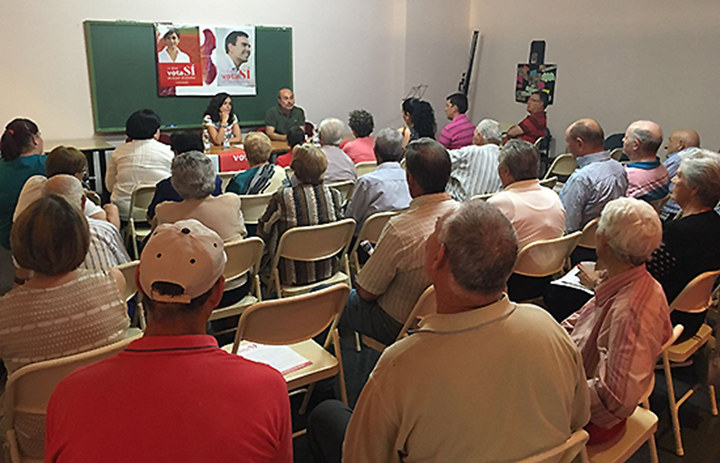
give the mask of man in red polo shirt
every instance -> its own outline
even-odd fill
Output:
[[[531,95],[527,102],[527,112],[530,114],[520,122],[509,129],[506,134],[508,139],[517,138],[528,142],[533,143],[540,138],[546,136],[547,132],[547,119],[545,110],[549,101],[547,92],[537,91]]]
[[[140,461],[167,462],[190,461],[217,462],[239,461],[292,463],[292,437],[289,401],[285,381],[280,373],[268,366],[253,362],[219,349],[214,338],[205,334],[206,321],[221,299],[224,287],[223,273],[226,259],[223,242],[218,235],[194,219],[159,226],[153,233],[142,254],[137,276],[148,318],[145,336],[129,345],[123,352],[106,360],[78,370],[59,384],[50,400],[46,422],[46,462],[117,462]]]

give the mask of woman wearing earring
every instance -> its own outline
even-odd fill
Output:
[[[188,55],[181,51],[178,46],[180,41],[180,34],[179,30],[175,28],[171,28],[163,35],[163,40],[167,46],[158,54],[158,63],[190,63],[190,59]]]
[[[226,141],[230,144],[236,144],[242,141],[240,128],[237,117],[232,111],[232,101],[230,95],[224,92],[216,95],[212,98],[204,114],[203,125],[205,138],[209,140],[213,145],[220,146],[225,145]]]

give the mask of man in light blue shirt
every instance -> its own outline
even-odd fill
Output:
[[[614,199],[625,196],[628,185],[627,175],[623,166],[611,158],[608,152],[603,151],[604,133],[600,125],[592,119],[581,119],[570,125],[566,131],[565,138],[568,149],[576,160],[579,166],[564,185],[560,193],[560,198],[566,211],[566,224],[565,229],[568,234],[581,229],[591,220],[600,216],[605,204]]]
[[[667,158],[663,164],[666,167],[670,180],[675,176],[680,165],[682,155],[691,149],[700,147],[700,138],[698,133],[693,130],[677,130],[670,135],[666,146]],[[672,218],[681,212],[681,207],[672,199],[669,200],[662,210],[660,216],[663,221]],[[669,186],[671,194],[674,186],[671,181]]]
[[[374,213],[398,210],[408,208],[411,198],[405,172],[399,164],[403,151],[402,145],[403,137],[398,131],[387,128],[379,132],[375,141],[374,150],[378,166],[375,171],[359,177],[355,186],[354,191],[346,212],[346,216],[355,219],[357,223],[358,232],[365,220]]]

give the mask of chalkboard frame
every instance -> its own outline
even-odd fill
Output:
[[[162,117],[163,129],[201,129],[202,116],[210,96],[182,96],[160,97],[157,93],[157,78],[154,53],[154,37],[153,22],[85,20],[84,27],[94,126],[95,132],[100,134],[121,133],[125,131],[125,120],[135,109],[152,108]],[[263,125],[265,111],[276,102],[277,91],[283,87],[294,87],[292,27],[256,26],[256,39],[255,50],[259,58],[256,62],[258,80],[258,91],[256,96],[233,96],[234,110],[241,126],[252,126]],[[123,43],[116,44],[118,48],[113,56],[119,58],[110,65],[98,70],[100,64],[97,54],[107,52],[107,47],[95,34],[102,28],[107,26],[124,28],[130,43],[147,39],[148,43],[140,52],[132,47],[121,48]],[[145,95],[135,106],[121,109],[129,94],[124,91],[116,94],[111,90],[115,82],[126,87],[134,83],[138,84],[136,88]],[[122,53],[131,50],[130,58],[138,58],[131,53],[146,53],[141,58],[131,61]],[[270,43],[277,46],[271,51],[263,48]],[[117,81],[107,75],[118,71]],[[134,36],[130,28],[138,29],[138,35]],[[152,78],[150,78],[150,65],[152,69]],[[147,37],[140,36],[147,33]]]

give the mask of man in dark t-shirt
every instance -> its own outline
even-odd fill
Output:
[[[283,88],[278,93],[278,104],[268,109],[265,117],[266,133],[272,140],[279,141],[287,141],[286,136],[290,127],[298,126],[304,129],[305,123],[305,114],[302,108],[295,106],[294,94],[291,89]]]

